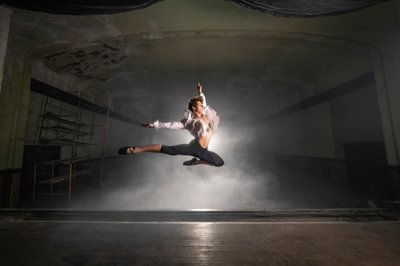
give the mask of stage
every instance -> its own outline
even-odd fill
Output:
[[[391,209],[333,209],[257,211],[192,210],[188,211],[102,211],[96,210],[4,209],[0,211],[1,265],[178,265],[361,265],[400,265],[400,224],[398,211]]]

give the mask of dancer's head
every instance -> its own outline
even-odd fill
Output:
[[[188,104],[188,109],[193,112],[199,111],[197,112],[202,112],[204,108],[203,105],[203,98],[199,96],[196,97],[192,98],[191,98]]]

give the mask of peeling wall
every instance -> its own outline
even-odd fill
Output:
[[[11,169],[20,168],[22,164],[25,131],[28,114],[28,109],[30,97],[30,86],[32,62],[29,58],[12,53],[7,53],[5,60],[5,64],[2,90],[0,94],[0,124],[3,125],[0,134],[0,169]]]
[[[4,7],[0,6],[0,92],[1,92],[3,76],[4,60],[7,49],[8,38],[9,32],[10,20],[12,12],[11,10]]]

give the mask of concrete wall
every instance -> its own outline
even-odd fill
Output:
[[[359,142],[384,141],[383,131],[382,126],[376,90],[376,86],[369,86],[362,89],[354,91],[350,93],[334,99],[330,103],[332,119],[333,138],[335,147],[335,158],[340,159],[344,159],[343,142]]]
[[[380,42],[371,52],[374,59],[374,65],[375,77],[377,84],[377,90],[381,116],[384,133],[385,142],[389,165],[400,165],[400,159],[399,155],[400,145],[400,105],[398,104],[400,101],[400,89],[399,91],[400,81],[399,73],[400,65],[400,32],[396,33],[398,34],[389,36]],[[398,24],[399,31],[400,31],[400,24]]]
[[[364,51],[358,56],[349,60],[348,64],[333,66],[330,71],[321,75],[318,79],[316,90],[322,92],[346,82],[359,75],[374,70],[376,86],[367,88],[342,97],[341,99],[334,100],[331,107],[333,114],[332,126],[333,132],[331,141],[335,148],[334,154],[329,154],[331,144],[325,149],[328,153],[322,157],[343,158],[343,141],[385,141],[387,160],[390,165],[400,165],[399,153],[400,147],[400,104],[400,92],[399,88],[400,80],[398,73],[400,66],[400,34],[393,33],[375,43],[359,43],[359,49]],[[272,150],[280,153],[309,156],[319,156],[319,152],[312,152],[312,147],[300,149],[288,148],[289,143],[279,139],[278,143],[284,143],[284,146],[272,145]],[[277,126],[277,132],[290,132],[290,129],[283,129]],[[342,121],[339,116],[346,117]],[[321,150],[325,150],[324,146],[320,146]],[[298,144],[304,140],[298,139]],[[330,121],[331,117],[325,116]],[[274,126],[279,122],[273,122]],[[276,133],[272,136],[280,136]]]
[[[261,141],[265,146],[266,150],[273,153],[302,156],[329,158],[335,157],[331,116],[331,112],[328,103],[322,103],[312,107],[302,110],[269,122],[265,125],[260,137]]]

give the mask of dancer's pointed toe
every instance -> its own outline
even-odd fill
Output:
[[[118,151],[119,154],[127,154],[128,147],[121,147]]]
[[[119,154],[124,154],[122,155],[129,154],[133,154],[135,149],[137,148],[133,146],[124,146],[126,147],[121,147],[118,151]]]

